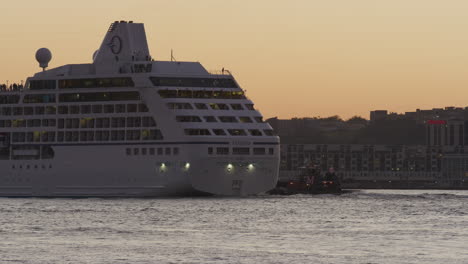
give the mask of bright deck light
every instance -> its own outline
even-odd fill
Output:
[[[187,162],[185,165],[185,169],[189,169],[190,167],[190,163]]]

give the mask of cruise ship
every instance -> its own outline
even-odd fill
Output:
[[[16,197],[147,197],[206,194],[237,196],[257,194],[272,189],[277,183],[279,164],[279,139],[229,71],[209,72],[198,62],[158,61],[151,57],[143,24],[116,20],[109,28],[100,47],[93,55],[93,62],[88,64],[71,64],[48,69],[52,54],[47,48],[37,50],[36,57],[43,70],[28,78],[23,85],[0,85],[0,196]]]

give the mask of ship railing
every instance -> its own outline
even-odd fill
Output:
[[[20,84],[14,83],[12,84],[0,84],[0,92],[14,92],[21,91],[25,90],[25,88],[23,84]]]
[[[213,75],[228,76],[232,76],[231,72],[229,70],[223,69],[221,70],[211,70],[209,72],[208,70],[209,74]]]

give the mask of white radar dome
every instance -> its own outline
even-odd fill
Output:
[[[39,48],[41,49],[37,50],[36,55],[35,54],[36,59],[39,63],[41,68],[43,68],[43,70],[48,67],[48,63],[50,62],[52,58],[52,54],[49,49],[45,48]]]

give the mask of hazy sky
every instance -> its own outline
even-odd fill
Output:
[[[356,115],[368,116],[368,110],[385,109],[399,112],[443,106],[468,106],[468,0],[290,0],[286,1],[264,0],[132,0],[89,0],[71,1],[56,0],[30,1],[18,0],[14,1],[2,1],[0,16],[0,82],[22,80],[40,70],[34,58],[35,51],[41,47],[48,47],[53,53],[51,68],[65,64],[90,62],[93,53],[99,46],[110,23],[116,20],[131,20],[145,23],[152,56],[159,60],[169,60],[172,48],[178,61],[199,61],[209,70],[229,68],[266,118],[276,116],[280,118],[339,115],[346,118]]]

